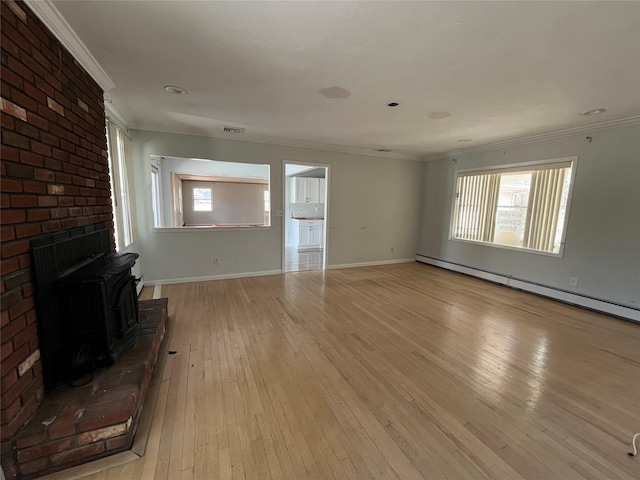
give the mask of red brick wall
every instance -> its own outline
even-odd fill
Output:
[[[12,437],[33,413],[43,395],[42,369],[39,359],[37,327],[30,268],[30,238],[38,235],[96,223],[103,223],[113,231],[105,131],[105,117],[102,90],[27,7],[24,3],[2,0],[1,5],[1,188],[0,240],[1,244],[1,321],[0,325],[1,399],[0,437],[5,455]]]

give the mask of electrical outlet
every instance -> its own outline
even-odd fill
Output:
[[[569,281],[569,285],[575,287],[578,285],[578,278],[576,277],[571,277]]]
[[[219,265],[219,260],[218,258],[214,258],[214,265]]]

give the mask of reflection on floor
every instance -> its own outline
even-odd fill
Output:
[[[285,272],[294,271],[317,270],[322,268],[324,250],[315,250],[298,252],[297,248],[288,246],[285,249]]]

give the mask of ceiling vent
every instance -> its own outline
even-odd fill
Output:
[[[245,128],[235,127],[223,125],[223,131],[226,133],[241,134],[245,132]]]

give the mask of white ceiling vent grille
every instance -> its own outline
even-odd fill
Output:
[[[223,125],[223,131],[226,133],[241,134],[245,132],[245,128],[235,127]]]

